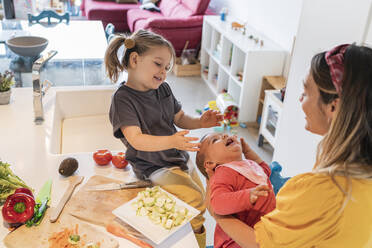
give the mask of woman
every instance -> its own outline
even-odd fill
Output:
[[[312,59],[310,72],[304,84],[304,92],[301,97],[302,108],[306,116],[306,129],[311,132],[325,136],[318,146],[316,161],[312,172],[295,176],[287,182],[277,195],[277,205],[275,210],[264,216],[252,229],[233,217],[226,217],[214,215],[216,220],[223,230],[242,247],[260,247],[311,248],[372,247],[372,49],[366,47],[353,45],[341,45],[328,52],[324,52],[316,55]],[[209,209],[212,214],[214,209]]]

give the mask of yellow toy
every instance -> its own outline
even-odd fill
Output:
[[[209,101],[208,104],[208,106],[210,110],[220,111],[218,107],[217,108],[217,104],[216,101],[212,100],[214,101]]]

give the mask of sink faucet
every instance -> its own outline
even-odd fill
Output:
[[[41,70],[45,63],[58,53],[56,52],[58,51],[52,50],[34,62],[33,66],[32,67],[32,72],[33,94],[33,101],[35,117],[34,121],[36,125],[40,125],[43,123],[44,119],[43,106],[42,102],[42,98],[45,93],[47,89],[43,90],[43,87],[45,83],[40,83],[40,76]],[[49,86],[50,88],[50,84],[49,82]]]

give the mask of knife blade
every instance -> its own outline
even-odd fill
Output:
[[[126,189],[139,188],[148,187],[152,186],[152,185],[151,181],[147,180],[140,180],[142,181],[137,181],[129,183],[113,183],[103,184],[87,187],[86,191],[104,191],[115,190]]]
[[[48,205],[50,204],[51,194],[52,179],[50,179],[46,181],[40,190],[36,197],[36,203],[37,203],[41,204],[47,197],[48,199]]]
[[[51,193],[52,179],[48,179],[44,184],[37,195],[35,199],[36,204],[34,210],[35,211],[33,217],[26,222],[26,226],[29,227],[34,226],[38,226],[42,221],[45,215],[45,212],[49,205],[50,205]]]

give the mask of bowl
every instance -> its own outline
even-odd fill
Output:
[[[44,38],[35,36],[18,36],[20,37],[15,37],[7,40],[6,43],[10,50],[14,52],[16,54],[22,56],[31,57],[35,57],[39,55],[46,48],[48,44],[48,40]]]

